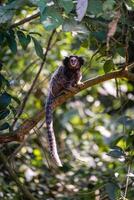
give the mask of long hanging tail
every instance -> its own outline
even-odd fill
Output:
[[[53,113],[52,115],[53,110],[52,105],[54,98],[52,94],[50,93],[47,99],[46,106],[46,119],[47,135],[49,145],[50,153],[50,154],[53,160],[57,166],[61,167],[62,165],[62,164],[57,151],[57,148],[55,136],[53,128]]]

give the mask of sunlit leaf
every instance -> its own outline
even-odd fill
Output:
[[[111,146],[114,146],[118,144],[118,142],[122,140],[123,138],[124,140],[124,136],[122,135],[120,136],[119,136],[115,138],[114,139],[111,143]]]
[[[33,35],[37,35],[41,37],[42,36],[41,33],[34,31],[30,31],[29,34],[31,34],[27,36]]]
[[[76,12],[78,17],[78,21],[81,21],[86,13],[87,8],[88,4],[88,0],[78,0],[77,3],[76,8]]]

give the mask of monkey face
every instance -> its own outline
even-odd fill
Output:
[[[64,66],[68,67],[68,68],[72,69],[76,70],[74,69],[79,69],[84,63],[84,61],[82,57],[75,56],[71,56],[69,57],[65,57],[65,59],[63,61]]]
[[[79,66],[78,58],[73,56],[69,58],[69,63],[71,68],[78,68]]]

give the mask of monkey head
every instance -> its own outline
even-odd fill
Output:
[[[75,69],[73,70],[78,69],[84,64],[84,61],[82,57],[75,56],[71,55],[72,56],[66,57],[65,58],[63,61],[64,66],[70,68],[71,69]]]

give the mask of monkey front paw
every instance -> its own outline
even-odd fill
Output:
[[[82,82],[78,82],[76,86],[79,88],[82,86],[84,86],[84,83]]]

